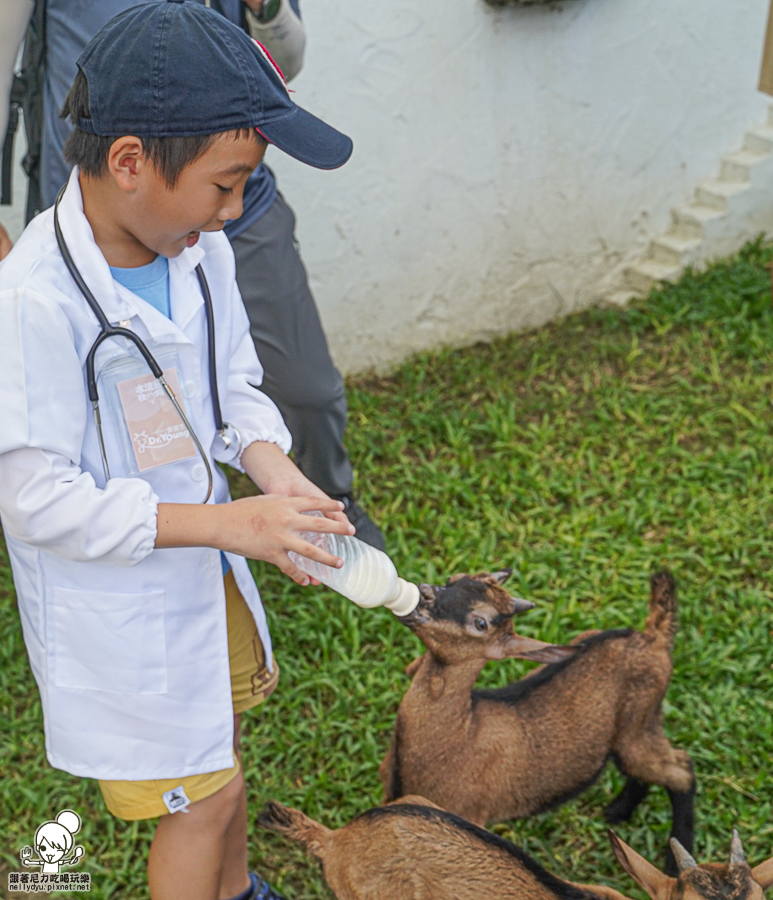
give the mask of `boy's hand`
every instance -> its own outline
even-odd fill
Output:
[[[327,516],[337,512],[341,514],[342,504],[327,497],[321,492],[319,497],[290,497],[272,494],[242,499],[219,507],[228,514],[220,549],[272,563],[298,583],[305,586],[312,580],[289,559],[288,551],[294,551],[305,557],[335,568],[342,566],[343,561],[308,542],[300,536],[300,532],[308,531],[349,535],[354,534],[354,529],[345,517],[343,522],[324,517],[312,517],[302,514],[317,509]]]
[[[330,500],[329,496],[302,474],[295,464],[286,456],[277,445],[264,442],[255,442],[247,447],[243,453],[240,462],[246,473],[265,494],[275,494],[290,497],[309,497]],[[310,508],[318,509],[328,517],[344,524],[349,524],[342,505],[338,504],[334,510],[327,511],[320,506]]]
[[[328,517],[344,508],[342,503],[326,497],[287,497],[274,494],[241,499],[227,504],[205,505],[183,504],[159,504],[156,547],[207,546],[272,563],[299,584],[307,586],[312,580],[291,561],[287,552],[294,551],[308,558],[336,568],[343,564],[341,560],[304,540],[299,533],[306,531],[351,535],[355,530],[346,519],[342,522]],[[319,509],[326,517],[309,517],[302,513]]]

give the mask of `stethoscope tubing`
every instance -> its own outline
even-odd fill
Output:
[[[111,325],[102,308],[89,288],[73,260],[63,234],[58,215],[59,204],[66,188],[65,184],[56,198],[54,210],[54,227],[57,243],[66,267],[100,324],[100,333],[90,348],[86,361],[87,388],[93,411],[105,477],[109,481],[111,477],[107,457],[99,405],[99,398],[95,370],[95,357],[99,346],[109,338],[124,338],[134,345],[165,392],[193,440],[206,468],[208,483],[207,493],[203,503],[207,503],[212,495],[214,481],[212,467],[198,437],[174,392],[165,379],[161,367],[143,340],[136,333],[125,327]],[[231,440],[226,433],[227,427],[222,418],[216,372],[214,313],[209,287],[201,265],[197,265],[195,269],[203,295],[207,323],[209,376],[216,430],[226,446],[230,446]],[[237,453],[241,452],[242,446],[240,433],[234,428],[238,443]]]

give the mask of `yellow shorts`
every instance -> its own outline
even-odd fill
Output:
[[[276,688],[279,677],[279,669],[274,659],[272,674],[266,668],[263,648],[252,614],[236,584],[231,570],[224,578],[226,602],[229,657],[234,714],[239,714],[262,703]],[[127,820],[154,818],[169,813],[161,795],[182,785],[189,800],[193,802],[214,794],[238,775],[240,767],[238,758],[234,755],[234,765],[230,769],[180,778],[143,781],[98,781],[107,809],[115,816]]]

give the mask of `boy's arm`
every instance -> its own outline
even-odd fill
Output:
[[[311,580],[289,560],[288,551],[292,550],[327,565],[337,567],[341,565],[341,560],[305,541],[300,535],[301,531],[353,534],[354,530],[342,511],[343,504],[330,498],[308,480],[276,444],[264,442],[253,442],[242,454],[241,463],[245,471],[264,492],[264,496],[247,498],[230,503],[217,505],[159,504],[156,547],[208,546],[273,563],[300,584],[307,585]],[[311,518],[302,514],[313,510],[322,511],[327,518],[315,517]]]
[[[256,485],[266,494],[277,494],[287,496],[298,496],[328,499],[328,495],[307,478],[276,444],[264,442],[254,442],[243,453],[240,461],[244,470]],[[327,516],[344,523],[349,522],[344,512],[326,512]]]
[[[50,290],[40,292],[28,287],[0,290],[0,385],[0,510],[7,533],[30,545],[74,561],[95,561],[122,566],[136,565],[152,551],[156,535],[157,498],[150,484],[142,479],[114,478],[103,488],[98,487],[93,477],[79,466],[90,410],[81,361],[76,350],[72,324]],[[14,263],[9,260],[3,262],[3,271]]]
[[[122,566],[134,566],[152,552],[156,536],[157,497],[148,483],[140,478],[114,478],[103,488],[97,487],[92,476],[82,470],[63,454],[34,447],[24,447],[0,454],[0,509],[7,534],[31,545],[71,560],[82,562],[93,561]]]
[[[318,548],[301,537],[301,532],[308,531],[343,534],[354,534],[352,525],[324,517],[309,517],[302,514],[316,509],[328,514],[341,511],[343,504],[329,498],[289,497],[270,494],[242,499],[226,504],[159,504],[156,548],[206,546],[273,563],[299,584],[308,585],[311,579],[289,560],[288,551],[294,551],[306,557],[336,568],[342,566],[342,560]]]

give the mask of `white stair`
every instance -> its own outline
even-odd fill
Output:
[[[620,305],[633,295],[645,296],[656,283],[677,280],[687,266],[703,264],[716,246],[726,246],[732,239],[732,229],[726,221],[736,209],[742,213],[748,205],[745,196],[752,190],[758,172],[764,171],[768,191],[773,183],[773,106],[770,106],[766,123],[750,128],[745,135],[741,148],[722,157],[718,176],[698,184],[693,200],[672,209],[672,225],[666,233],[651,240],[644,259],[625,267],[623,288],[605,296],[605,302]]]

